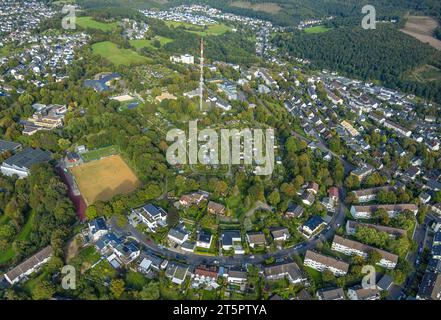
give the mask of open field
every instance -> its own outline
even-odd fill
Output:
[[[95,203],[97,201],[105,201],[109,200],[114,196],[120,194],[126,194],[132,192],[138,187],[140,183],[137,177],[124,161],[119,155],[115,155],[103,159],[90,162],[74,167],[70,169],[76,181],[81,193],[88,205]]]
[[[271,14],[275,14],[279,12],[283,9],[279,4],[275,3],[267,2],[269,3],[253,3],[246,1],[233,1],[229,6],[236,7],[245,9],[249,9],[255,11],[259,11]]]
[[[129,43],[136,49],[146,48],[156,50],[157,48],[153,44],[155,40],[158,40],[161,46],[161,47],[167,44],[168,43],[173,42],[173,39],[172,39],[165,37],[160,36],[156,36],[154,39],[150,40],[145,39],[135,40],[130,40]]]
[[[324,26],[318,25],[320,26],[315,26],[307,28],[304,29],[304,32],[310,34],[322,33],[327,32],[331,30],[331,28],[328,28]]]
[[[435,81],[441,81],[441,70],[431,65],[426,65],[419,67],[411,72],[410,77],[413,79],[423,83]]]
[[[189,32],[200,35],[201,36],[212,36],[221,35],[231,30],[231,28],[224,24],[217,24],[209,25],[205,28],[202,26],[200,26],[188,23],[183,22],[171,21],[167,21],[165,22],[167,26],[172,27],[172,26],[176,28],[181,26],[185,28],[187,32]]]
[[[116,146],[109,146],[103,148],[92,150],[88,152],[81,155],[81,156],[85,162],[93,161],[96,160],[100,160],[101,158],[117,154],[119,152]]]
[[[103,23],[95,20],[91,17],[87,16],[83,17],[79,17],[76,19],[76,23],[82,28],[87,28],[98,29],[102,31],[110,31],[116,29],[117,25],[117,23],[116,22],[108,23]]]
[[[427,43],[438,50],[441,50],[441,41],[435,38],[433,35],[434,30],[438,27],[438,22],[433,18],[425,16],[408,16],[404,29],[399,30],[415,38],[424,43]]]
[[[92,45],[93,53],[97,54],[104,58],[108,60],[112,63],[116,65],[127,65],[147,63],[149,62],[149,59],[140,55],[134,51],[129,49],[121,49],[115,44],[109,41],[105,41],[103,42],[99,42]]]

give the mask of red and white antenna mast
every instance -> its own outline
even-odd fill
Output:
[[[204,69],[203,71],[204,65],[204,45],[203,38],[201,38],[200,49],[200,82],[199,86],[200,106],[200,111],[204,110],[203,109],[203,95],[204,75]]]

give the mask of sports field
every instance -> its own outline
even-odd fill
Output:
[[[148,58],[140,55],[134,51],[129,49],[119,48],[115,43],[108,41],[102,41],[104,42],[99,42],[92,45],[93,54],[94,53],[99,55],[116,65],[127,65],[147,63],[150,62]]]
[[[119,155],[116,155],[90,162],[74,167],[70,169],[74,177],[82,195],[88,205],[90,205],[98,201],[105,201],[109,200],[114,196],[120,194],[127,194],[133,191],[138,187],[140,183],[137,177],[124,161]]]
[[[118,148],[114,146],[110,146],[98,149],[95,149],[81,155],[82,159],[86,162],[94,161],[95,160],[99,160],[104,157],[110,156],[118,153]]]

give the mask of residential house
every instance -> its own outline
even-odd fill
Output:
[[[320,300],[345,300],[345,296],[344,292],[342,288],[336,288],[334,289],[319,289],[316,293],[317,298]]]
[[[197,239],[196,246],[199,247],[203,248],[207,248],[207,249],[211,247],[213,237],[212,234],[206,231],[203,230],[198,234]]]
[[[241,238],[240,231],[238,230],[225,230],[221,232],[221,237],[222,249],[225,250],[229,250],[233,248],[237,243],[241,244]]]
[[[299,218],[303,216],[304,210],[302,206],[292,203],[288,206],[288,207],[284,215],[289,218]]]
[[[270,231],[271,234],[274,241],[285,241],[289,239],[290,237],[290,233],[288,229],[286,228],[278,228]]]
[[[186,241],[188,240],[189,236],[189,234],[185,231],[183,227],[174,227],[176,228],[171,228],[168,233],[167,237],[169,240],[181,245]]]
[[[27,259],[23,262],[6,273],[4,277],[9,284],[13,285],[35,272],[43,265],[49,261],[52,255],[52,247],[48,246],[43,249]]]
[[[378,287],[376,288],[382,291],[389,291],[393,284],[393,280],[392,277],[386,274],[382,276],[382,277],[378,282],[376,286]]]
[[[153,232],[157,229],[155,228],[165,226],[166,224],[167,213],[160,207],[156,206],[152,204],[148,204],[138,208],[132,209],[132,213],[139,217],[144,224],[146,224],[149,229]]]
[[[166,276],[174,283],[178,285],[181,285],[189,274],[189,266],[177,263],[171,262],[167,265],[167,267],[165,273]]]
[[[299,284],[305,282],[307,279],[298,266],[295,262],[284,262],[269,266],[264,268],[264,273],[267,280],[276,280],[286,278],[293,284]]]
[[[179,201],[180,205],[187,207],[194,205],[199,206],[201,202],[206,201],[208,198],[208,194],[199,192],[195,192],[181,196],[180,200]]]
[[[209,201],[208,205],[207,206],[207,211],[212,214],[219,215],[225,215],[226,209],[224,205],[217,203],[213,201]]]
[[[247,281],[247,273],[245,270],[239,269],[234,269],[236,268],[232,269],[229,269],[227,275],[227,282],[231,284],[235,284],[240,285],[245,284]]]
[[[376,288],[362,288],[361,286],[357,286],[348,289],[348,298],[351,300],[379,300],[380,298],[380,291]]]
[[[97,241],[103,236],[109,232],[105,219],[103,217],[99,217],[99,218],[93,220],[88,223],[89,231],[89,235],[92,241],[96,242]]]
[[[319,216],[312,216],[302,227],[302,231],[303,235],[309,239],[311,237],[315,234],[323,227],[327,225],[325,221]]]
[[[246,236],[248,242],[250,247],[253,248],[254,248],[257,246],[264,246],[266,245],[266,241],[265,236],[263,232],[254,232],[252,233],[247,233]]]

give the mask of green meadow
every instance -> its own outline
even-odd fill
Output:
[[[99,55],[104,58],[108,60],[112,63],[118,66],[121,65],[130,65],[148,63],[149,59],[140,55],[134,51],[130,49],[119,48],[115,43],[108,41],[96,43],[92,45],[93,53]]]

